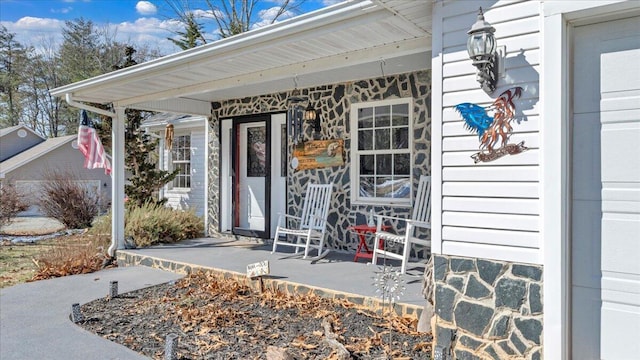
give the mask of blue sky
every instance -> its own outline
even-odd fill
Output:
[[[170,19],[172,13],[165,0],[149,0],[145,1],[135,0],[0,0],[0,23],[17,35],[16,39],[24,45],[32,45],[37,48],[52,42],[58,44],[61,38],[60,34],[64,21],[82,17],[93,21],[97,27],[106,29],[119,40],[160,49],[165,54],[179,50],[165,38],[174,36],[171,31],[179,29],[174,21]],[[309,12],[338,2],[341,0],[304,0],[299,12]],[[255,13],[262,19],[269,16],[269,8],[277,6],[278,0],[260,0],[260,6]],[[191,10],[203,13],[207,6],[193,6]],[[207,27],[209,40],[215,38],[213,27]],[[194,3],[205,3],[201,0],[190,0]]]

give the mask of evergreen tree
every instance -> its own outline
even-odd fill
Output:
[[[18,125],[22,117],[22,106],[24,102],[24,98],[21,92],[21,87],[25,80],[24,76],[27,65],[30,49],[25,49],[24,46],[15,40],[15,34],[8,31],[6,27],[0,24],[0,126],[5,127]]]
[[[72,21],[65,21],[65,26],[62,31],[63,41],[59,51],[61,74],[64,83],[71,83],[83,80],[101,74],[100,63],[100,51],[101,45],[99,35],[95,29],[92,21],[79,18]]]
[[[202,25],[197,22],[193,13],[188,13],[184,15],[183,23],[186,30],[177,32],[175,33],[181,37],[177,39],[167,38],[182,50],[190,49],[205,43],[204,38],[202,34]]]
[[[167,201],[166,199],[156,200],[158,192],[163,186],[174,179],[180,170],[177,169],[172,172],[162,170],[157,167],[157,158],[153,159],[157,153],[158,139],[154,139],[148,134],[141,130],[141,124],[144,119],[143,112],[139,110],[127,109],[126,114],[127,121],[125,131],[125,147],[126,151],[125,160],[126,169],[129,173],[128,182],[125,186],[125,192],[130,202],[135,205],[140,206],[148,202],[161,204]],[[119,68],[125,68],[137,64],[133,57],[135,50],[132,46],[125,49],[126,55],[125,63]]]

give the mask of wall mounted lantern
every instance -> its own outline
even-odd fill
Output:
[[[309,97],[301,94],[297,87],[297,77],[294,79],[295,87],[291,94],[287,99],[288,106],[287,115],[287,120],[289,131],[289,136],[291,136],[295,145],[304,142],[304,131],[303,124],[307,122],[312,124],[315,133],[318,134],[321,130],[321,124],[320,111],[315,109],[311,104]],[[308,103],[306,107],[303,107],[304,103]]]
[[[467,48],[470,59],[473,60],[473,64],[477,69],[477,81],[481,84],[481,88],[488,94],[495,92],[501,57],[496,51],[497,47],[494,35],[495,29],[491,24],[485,21],[482,8],[480,8],[476,21],[468,32],[469,36],[467,43]]]
[[[321,121],[320,117],[319,110],[314,109],[310,102],[304,112],[303,119],[306,123],[307,122],[311,123],[313,127],[315,132],[317,133],[321,131]]]

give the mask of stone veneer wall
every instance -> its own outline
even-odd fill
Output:
[[[542,358],[543,301],[542,294],[542,266],[478,259],[436,255],[434,261],[435,294],[434,359],[526,359],[537,360]]]
[[[345,166],[339,167],[294,171],[289,168],[287,177],[288,199],[287,208],[290,214],[300,215],[302,203],[302,196],[308,182],[329,183],[335,184],[328,222],[327,246],[336,250],[355,252],[358,243],[356,237],[347,230],[358,217],[358,223],[364,223],[364,214],[368,213],[371,206],[360,206],[350,205],[350,140],[351,136],[349,119],[351,104],[363,102],[409,97],[413,97],[413,162],[412,166],[414,191],[417,187],[420,175],[430,175],[430,111],[431,71],[420,71],[411,73],[311,88],[301,89],[302,94],[308,96],[314,105],[321,110],[323,124],[319,139],[345,139]],[[217,235],[219,227],[218,217],[219,207],[219,119],[238,117],[252,114],[286,112],[287,106],[286,100],[292,92],[281,93],[236,99],[213,103],[213,112],[209,127],[210,135],[209,154],[209,234]],[[375,206],[374,212],[405,217],[409,215],[409,208]],[[306,127],[306,139],[312,139],[312,127]],[[414,255],[423,257],[423,249],[414,249]],[[289,143],[289,154],[293,153],[293,144]]]

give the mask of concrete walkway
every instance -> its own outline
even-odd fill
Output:
[[[186,272],[200,267],[244,276],[247,264],[265,260],[270,261],[272,279],[280,283],[293,285],[297,291],[330,291],[347,294],[350,300],[363,301],[380,297],[372,283],[379,266],[353,261],[353,254],[333,253],[315,263],[284,252],[270,254],[270,246],[206,238],[145,249],[118,251],[119,263],[125,266],[84,275],[78,275],[17,285],[0,290],[0,360],[19,359],[85,360],[92,359],[145,359],[140,354],[88,332],[72,323],[70,319],[71,305],[75,303],[83,304],[108,295],[110,281],[118,281],[120,294],[180,278]],[[409,264],[410,274],[403,276],[406,288],[398,302],[414,313],[425,304],[421,293],[424,262]],[[136,263],[144,266],[128,266]]]
[[[89,274],[71,276],[22,284],[0,290],[0,360],[23,359],[79,360],[98,359],[146,359],[143,356],[125,347],[109,341],[86,331],[72,323],[69,317],[72,303],[82,304],[108,295],[110,281],[118,281],[119,292],[123,293],[177,279],[182,275],[145,267],[128,267],[104,270]]]

